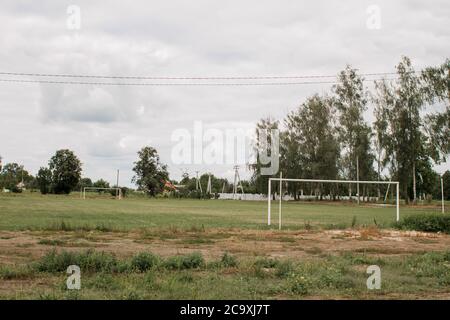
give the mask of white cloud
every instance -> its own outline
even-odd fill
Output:
[[[343,2],[322,1],[277,1],[261,0],[214,2],[206,0],[192,1],[134,1],[132,6],[119,1],[97,2],[83,0],[76,3],[81,9],[81,30],[75,31],[66,29],[67,3],[47,0],[37,2],[8,0],[2,2],[0,38],[0,71],[117,75],[175,76],[335,74],[348,63],[364,72],[392,71],[403,54],[411,57],[417,68],[443,62],[450,51],[450,4],[445,0],[427,1],[350,1]],[[151,144],[159,150],[163,161],[168,163],[173,176],[179,178],[181,171],[170,163],[171,147],[170,135],[176,128],[192,128],[194,121],[202,121],[205,126],[222,130],[226,127],[248,127],[262,117],[271,116],[280,119],[314,92],[325,93],[331,88],[327,84],[291,87],[142,87],[12,84],[0,83],[0,133],[1,139],[0,154],[8,161],[22,162],[34,173],[59,148],[66,147],[75,150],[84,163],[85,174],[94,178],[111,176],[113,182],[116,168],[122,169],[122,182],[129,182],[136,151],[145,144]],[[366,29],[367,6],[377,3],[381,10],[381,30]],[[232,169],[226,166],[191,166],[190,170],[210,171],[232,177]]]

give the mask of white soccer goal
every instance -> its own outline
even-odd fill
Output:
[[[121,188],[114,187],[110,188],[94,187],[84,187],[83,190],[83,199],[86,199],[86,190],[116,190],[116,198],[120,200],[121,198],[122,200],[122,193]]]
[[[400,221],[399,200],[399,182],[395,181],[361,181],[339,180],[332,180],[310,179],[303,179],[283,178],[280,172],[280,178],[269,178],[268,185],[268,195],[267,199],[268,203],[268,213],[267,220],[269,227],[271,224],[271,185],[272,181],[279,181],[279,218],[278,216],[279,229],[281,229],[282,221],[282,209],[281,202],[283,197],[282,188],[283,182],[288,181],[296,182],[327,183],[350,184],[356,184],[359,190],[359,184],[374,184],[376,185],[381,184],[385,184],[389,185],[392,184],[396,186],[396,221]]]

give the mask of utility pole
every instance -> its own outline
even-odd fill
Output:
[[[235,167],[234,166],[235,172],[233,184],[233,200],[235,199],[236,189],[236,178],[237,180],[236,173],[236,166]]]
[[[237,165],[236,164],[233,168],[235,172],[234,178],[233,189],[233,198],[234,200],[237,192],[238,194],[238,187],[242,188],[241,189],[241,193],[244,194],[243,188],[241,182],[238,170],[239,170],[239,166]]]
[[[207,189],[206,192],[207,194],[211,194],[212,193],[211,178],[211,174],[209,174],[208,177]]]
[[[198,191],[198,171],[194,171],[196,172],[196,191]]]
[[[196,171],[196,189],[198,192],[199,188],[202,195],[203,191],[202,193],[202,188],[198,175],[199,171]]]
[[[282,216],[281,206],[282,204],[282,173],[280,169],[280,178],[279,193],[280,191],[279,198],[279,230],[281,230],[281,228],[282,222],[281,224]]]

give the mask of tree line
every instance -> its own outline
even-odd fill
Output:
[[[81,191],[84,187],[107,188],[118,186],[111,186],[109,182],[103,179],[95,181],[88,177],[82,177],[82,163],[72,150],[62,149],[57,151],[50,159],[47,167],[41,167],[35,176],[31,175],[23,166],[16,163],[8,163],[2,167],[0,160],[0,190],[6,190],[19,193],[24,189],[38,190],[43,194],[68,194],[73,191]],[[204,173],[198,178],[201,188],[197,183],[197,178],[184,173],[180,182],[170,179],[166,164],[162,163],[156,149],[150,146],[144,146],[137,154],[137,159],[134,163],[133,170],[135,174],[131,181],[137,185],[137,190],[153,197],[164,193],[168,196],[191,198],[209,198],[216,197],[219,192],[231,192],[233,186],[227,179],[217,177],[211,173]],[[250,181],[242,181],[243,189],[251,193],[257,191]],[[211,179],[211,192],[207,194],[206,189],[209,179]],[[122,195],[126,196],[129,188],[119,186],[122,191]],[[169,186],[176,186],[176,192]],[[115,196],[115,189],[110,193]]]
[[[416,201],[419,195],[431,195],[436,198],[440,196],[439,176],[433,169],[433,163],[438,164],[445,162],[450,150],[450,59],[440,65],[426,68],[419,72],[415,71],[409,58],[403,57],[396,67],[397,75],[395,80],[375,80],[373,92],[364,87],[364,79],[355,68],[348,66],[337,75],[337,82],[329,93],[312,95],[296,109],[291,112],[280,122],[269,118],[260,120],[256,126],[256,150],[272,145],[270,130],[276,129],[280,131],[280,169],[285,177],[313,179],[375,180],[400,181],[402,197],[407,202]],[[39,189],[42,193],[67,194],[84,186],[109,187],[109,183],[102,179],[93,182],[88,178],[81,178],[82,164],[72,150],[61,149],[49,161],[47,167],[41,167],[35,177],[18,164],[10,162],[2,167],[0,157],[0,189],[7,189],[13,192],[19,192],[26,186],[32,189]],[[138,158],[133,167],[134,175],[132,181],[140,190],[151,196],[156,196],[172,189],[177,182],[169,179],[168,166],[162,163],[156,149],[150,146],[146,146],[137,152]],[[301,191],[305,191],[320,197],[324,194],[334,196],[341,194],[355,195],[354,185],[310,184],[289,183],[287,187],[287,192],[297,199]],[[256,163],[249,166],[254,173],[249,181],[242,181],[245,192],[267,194],[267,182],[270,177],[261,174],[262,164],[258,155]],[[225,179],[206,173],[198,178],[204,189],[211,176],[212,194],[231,191],[233,185]],[[197,178],[184,175],[179,183],[184,186],[175,195],[184,197],[204,197],[197,184]],[[361,195],[376,194],[379,199],[385,191],[381,186],[363,185]],[[444,174],[445,196],[450,199],[450,170]],[[364,117],[371,103],[373,107],[373,123],[369,124]],[[269,141],[260,141],[261,136],[269,137]],[[439,105],[444,106],[442,111],[437,110]]]
[[[337,84],[333,86],[331,92],[321,95],[315,94],[310,97],[295,110],[289,113],[281,122],[269,118],[260,120],[256,125],[257,149],[272,143],[260,141],[261,132],[266,131],[264,137],[269,135],[270,130],[276,129],[280,130],[280,169],[285,177],[319,179],[335,179],[358,180],[391,180],[400,182],[402,198],[407,202],[417,200],[419,194],[437,194],[439,176],[433,169],[433,162],[439,164],[446,161],[450,148],[450,74],[450,59],[446,60],[443,64],[416,72],[408,57],[403,57],[396,67],[397,79],[375,81],[375,90],[371,93],[364,85],[364,78],[350,65],[338,74]],[[297,183],[290,183],[287,191],[296,198],[300,189],[309,189],[313,193],[337,194],[345,191],[350,195],[355,194],[354,186],[320,185],[301,185]],[[261,175],[261,164],[258,158],[256,163],[250,166],[253,171],[252,181],[256,186],[257,192],[266,193],[268,176]],[[370,103],[374,106],[373,116],[375,120],[371,126],[363,117]],[[363,185],[362,196],[372,190],[379,198],[382,192],[381,188]],[[442,112],[436,108],[439,104],[445,105]]]

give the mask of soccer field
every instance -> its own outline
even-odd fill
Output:
[[[21,194],[4,194],[0,196],[0,298],[7,299],[315,299],[319,298],[370,299],[391,298],[449,299],[450,272],[448,268],[450,236],[445,234],[432,234],[395,230],[391,228],[395,218],[395,208],[341,203],[305,203],[283,202],[283,229],[279,232],[277,222],[277,202],[273,203],[273,226],[267,227],[267,203],[247,201],[155,199],[132,197],[118,201],[105,196],[83,200],[76,194],[69,196],[43,196],[36,194],[25,193]],[[382,269],[383,285],[379,291],[368,290],[366,267],[377,264]],[[66,286],[68,265],[80,266],[82,286],[80,290],[68,290]],[[437,206],[419,207],[401,206],[401,217],[420,212],[431,213],[440,210]]]
[[[218,228],[224,228],[267,229],[267,202],[263,201],[203,200],[179,199],[166,199],[126,198],[120,201],[104,197],[82,200],[76,194],[71,196],[45,196],[27,193],[18,195],[0,195],[0,230],[9,230],[44,229],[63,222],[73,228],[80,227],[99,227],[117,230],[128,230],[138,228],[164,227],[175,226],[185,228],[195,227]],[[282,202],[282,219],[283,227],[287,229],[302,229],[305,225],[318,226],[329,229],[350,227],[354,222],[358,225],[367,225],[376,224],[383,227],[389,227],[395,220],[395,207],[387,207],[371,204],[355,204],[322,202]],[[400,210],[401,217],[416,213],[439,212],[439,207],[409,207],[402,206]],[[278,201],[272,201],[272,228],[278,228]]]

